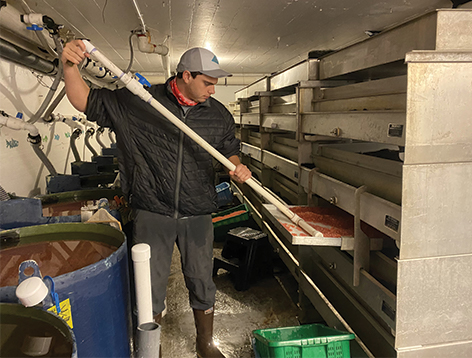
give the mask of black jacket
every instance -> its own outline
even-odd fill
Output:
[[[132,207],[174,217],[178,217],[209,214],[217,209],[212,157],[203,149],[151,106],[125,88],[113,91],[105,89],[91,90],[89,96],[85,113],[88,120],[97,122],[100,126],[112,128],[116,134],[118,147],[120,154],[120,174],[123,191],[128,196]],[[234,135],[235,126],[233,117],[220,102],[212,98],[191,108],[186,114],[173,95],[167,83],[153,86],[149,90],[153,97],[227,158],[239,154],[240,142]]]

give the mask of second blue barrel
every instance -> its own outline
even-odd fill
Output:
[[[15,291],[18,281],[18,268],[20,263],[27,260],[36,260],[43,277],[47,275],[53,278],[61,309],[61,317],[68,323],[75,335],[78,357],[130,357],[130,342],[131,322],[127,248],[125,235],[119,230],[103,224],[66,223],[34,226],[1,232],[0,261],[0,302],[18,302]],[[46,305],[44,309],[51,308]]]

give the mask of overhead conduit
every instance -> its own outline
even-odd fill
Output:
[[[141,22],[142,32],[137,34],[138,44],[138,48],[140,52],[147,53],[155,53],[161,55],[162,64],[164,69],[166,78],[169,78],[171,74],[170,71],[170,63],[168,55],[169,51],[168,47],[164,45],[156,45],[151,42],[151,37],[150,33],[146,28],[146,26],[143,17],[136,0],[132,0],[139,18]]]
[[[0,56],[3,58],[21,65],[23,65],[37,71],[47,75],[54,75],[57,73],[57,69],[56,65],[52,62],[43,59],[36,55],[6,41],[0,38]]]

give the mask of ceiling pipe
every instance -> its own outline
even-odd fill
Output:
[[[146,53],[155,53],[161,55],[162,64],[165,72],[166,79],[171,76],[170,70],[169,51],[168,47],[164,45],[156,45],[151,42],[151,36],[149,32],[147,32],[138,34],[137,36],[138,44],[138,48],[141,52]]]
[[[30,8],[19,10],[10,3],[5,6],[0,9],[0,27],[2,30],[2,38],[33,53],[42,58],[48,60],[50,60],[58,56],[50,54],[53,44],[52,40],[41,31],[32,31],[28,30],[23,22],[21,22],[21,16],[26,12],[32,12]],[[44,48],[46,52],[42,51]]]
[[[137,35],[138,41],[138,48],[141,52],[148,53],[155,53],[160,55],[165,56],[169,53],[169,50],[167,46],[163,45],[156,45],[151,42],[151,36],[149,32],[144,32],[146,33],[141,33]]]
[[[138,4],[136,0],[132,0],[132,1],[134,5],[139,18],[140,19],[143,32],[145,32],[147,31],[146,26],[144,22],[143,16],[139,8]]]
[[[46,26],[51,34],[57,34],[59,29],[63,25],[56,25],[52,18],[41,14],[31,13],[20,15],[20,20],[22,23],[32,25],[26,29],[29,30],[34,31],[40,42],[49,54],[54,57],[58,57],[58,53],[52,48],[48,41],[46,36],[42,30],[44,29],[40,26]]]
[[[55,64],[29,52],[0,38],[0,56],[5,59],[30,68],[47,75],[55,75],[57,72],[57,68]]]
[[[147,29],[144,20],[143,16],[139,8],[138,4],[136,0],[132,0],[139,18],[141,22],[142,31],[137,34],[138,46],[139,51],[146,53],[154,53],[158,54],[162,56],[162,63],[165,73],[166,78],[169,78],[171,76],[170,69],[170,63],[168,55],[169,51],[168,47],[164,45],[156,45],[151,42],[151,37],[150,33]]]

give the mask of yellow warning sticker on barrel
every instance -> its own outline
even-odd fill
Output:
[[[72,330],[73,328],[73,324],[71,310],[70,300],[69,298],[59,303],[61,311],[58,315],[55,304],[47,310],[56,314],[66,321],[66,322]]]

